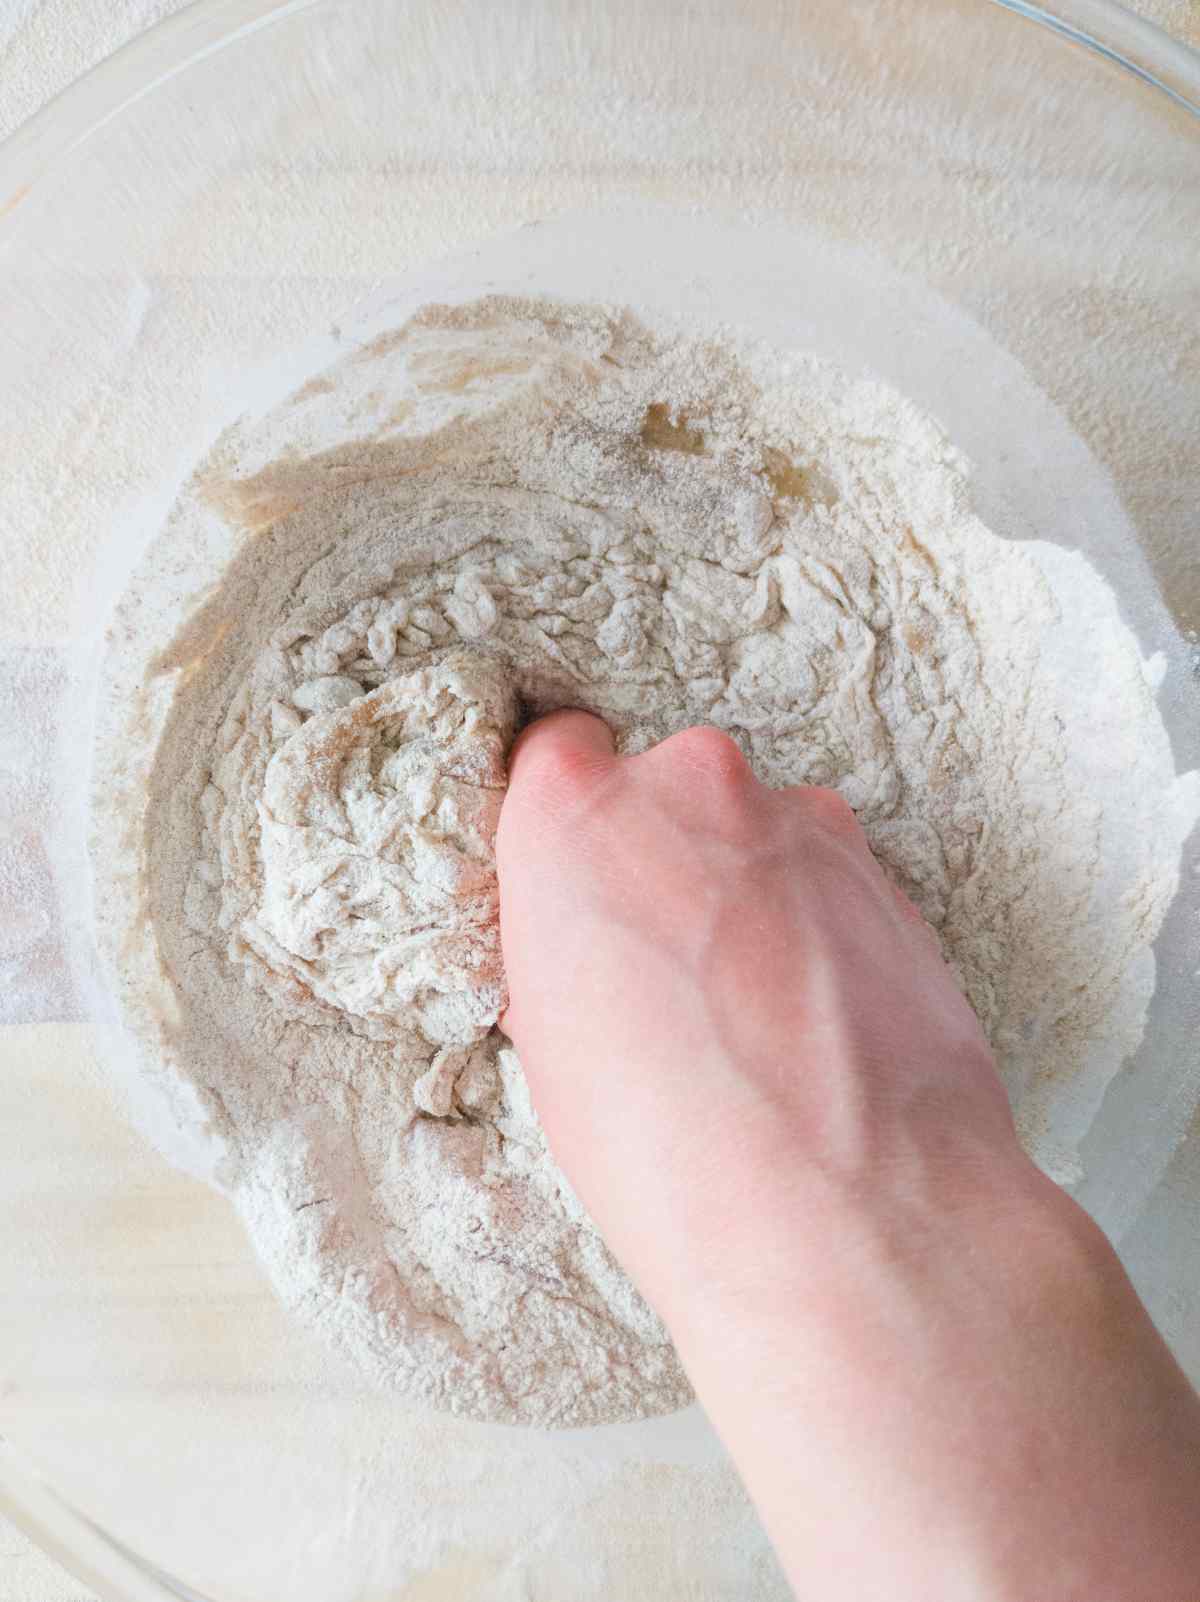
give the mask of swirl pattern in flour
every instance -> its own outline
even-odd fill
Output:
[[[182,1121],[206,1122],[222,1146],[221,1180],[234,1194],[282,1296],[373,1374],[419,1400],[487,1419],[568,1426],[667,1411],[690,1395],[665,1331],[622,1274],[551,1161],[513,1053],[495,1025],[503,1000],[491,855],[507,743],[519,718],[566,704],[599,711],[631,751],[701,721],[731,731],[765,783],[836,785],[855,808],[880,859],[925,913],[995,1045],[1025,1139],[1046,1164],[1070,1167],[1046,1120],[1064,1092],[1084,1109],[1138,1042],[1154,977],[1149,948],[1175,887],[1181,843],[1198,810],[1195,778],[1178,778],[1140,658],[1109,591],[1083,560],[1049,545],[1000,541],[972,513],[966,465],[936,425],[891,390],[798,355],[660,330],[602,308],[495,299],[424,311],[224,440],[196,476],[147,560],[116,641],[113,686],[143,684],[150,699],[101,761],[102,788],[140,740],[148,761],[129,858],[99,853],[106,936],[129,1025]],[[155,594],[154,628],[132,619]]]

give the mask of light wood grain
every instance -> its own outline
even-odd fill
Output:
[[[315,1389],[331,1382],[324,1355],[298,1335],[268,1290],[229,1204],[204,1186],[171,1171],[129,1127],[114,1096],[94,1067],[90,1032],[86,1026],[47,1024],[0,1031],[0,1116],[8,1129],[19,1127],[28,1165],[0,1172],[3,1250],[20,1252],[29,1239],[54,1240],[54,1257],[29,1264],[33,1291],[28,1307],[0,1309],[0,1349],[6,1369],[20,1368],[23,1394],[36,1399],[37,1429],[18,1403],[5,1427],[47,1463],[70,1451],[81,1405],[95,1409],[93,1437],[139,1429],[153,1439],[155,1400],[164,1388],[192,1387],[196,1397],[218,1393],[218,1400],[193,1420],[198,1438],[279,1426],[281,1411],[271,1400],[272,1367],[286,1349],[291,1380],[307,1373]],[[0,0],[0,138],[7,134],[83,71],[153,22],[182,8],[186,0]],[[94,1602],[94,1597],[0,1518],[0,1602]],[[109,1319],[103,1356],[54,1321],[54,1287],[67,1284],[88,1291]],[[486,1552],[463,1553],[435,1576],[402,1593],[411,1602],[467,1597],[495,1568]],[[1200,46],[1200,4],[1195,0],[1133,0],[1133,8],[1193,45]],[[1196,1212],[1200,1167],[1195,1145],[1174,1165],[1163,1204]],[[89,1228],[73,1232],[70,1215],[80,1193],[89,1196]],[[34,1383],[40,1371],[60,1389],[57,1403]],[[618,1501],[614,1516],[634,1523],[632,1506]],[[116,1351],[122,1360],[103,1374],[96,1371]],[[570,1554],[562,1554],[564,1584],[569,1586]],[[74,1464],[74,1474],[86,1477],[89,1465]],[[124,1331],[110,1320],[128,1317]],[[62,1433],[55,1439],[56,1405]]]

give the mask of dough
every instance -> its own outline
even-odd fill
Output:
[[[349,679],[305,681],[291,698],[300,707],[321,705],[314,689],[324,683],[355,684],[353,695],[301,722],[270,759],[257,809],[262,871],[259,905],[242,921],[241,934],[288,995],[300,987],[384,1039],[417,1031],[432,1047],[469,1048],[496,1024],[506,998],[499,941],[494,839],[505,782],[505,754],[513,733],[515,698],[502,665],[482,656],[457,651],[424,668],[392,678],[371,692]],[[286,726],[288,709],[281,707],[275,721]]]

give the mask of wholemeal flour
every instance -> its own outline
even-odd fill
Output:
[[[218,444],[147,560],[157,578],[200,560],[200,513],[242,531],[196,619],[162,646],[150,678],[170,685],[170,714],[143,784],[128,850],[97,849],[102,931],[115,968],[138,919],[153,931],[157,995],[133,969],[117,979],[128,1025],[175,1088],[176,1117],[212,1130],[222,1146],[221,1172],[284,1299],[381,1380],[431,1404],[494,1420],[568,1426],[668,1411],[691,1394],[663,1327],[623,1276],[552,1161],[515,1057],[496,1024],[504,1002],[492,848],[508,741],[521,720],[563,704],[605,716],[630,752],[697,722],[727,728],[766,784],[832,784],[851,802],[885,868],[920,907],[993,1042],[1028,1147],[1063,1179],[1074,1163],[1044,1129],[1045,1087],[1118,1068],[1139,1043],[1154,978],[1149,948],[1175,889],[1181,845],[1200,808],[1196,775],[1178,777],[1140,654],[1108,588],[1083,559],[1051,545],[997,539],[972,514],[968,466],[938,426],[893,391],[798,354],[649,328],[624,311],[497,298],[426,311],[305,387],[270,422],[304,440],[263,460],[262,439],[236,429]],[[312,417],[348,405],[368,361],[386,365],[391,401],[387,429],[323,452]],[[100,766],[98,793],[132,783],[118,757]]]

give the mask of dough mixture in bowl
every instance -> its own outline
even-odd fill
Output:
[[[498,299],[426,310],[223,438],[188,486],[120,609],[103,700],[94,813],[100,931],[130,1032],[180,1124],[203,1130],[283,1298],[380,1380],[430,1404],[493,1420],[568,1426],[667,1412],[691,1394],[665,1331],[616,1265],[549,1156],[515,1055],[496,1024],[505,1000],[492,847],[512,733],[527,717],[567,704],[600,712],[630,752],[697,722],[731,731],[766,784],[832,784],[850,800],[885,866],[925,913],[995,1046],[1027,1144],[1066,1178],[1073,1158],[1049,1137],[1046,1109],[1066,1084],[1102,1085],[1138,1044],[1154,976],[1149,947],[1175,888],[1181,843],[1198,810],[1195,777],[1178,778],[1137,648],[1108,589],[1083,559],[1048,544],[999,540],[972,513],[966,464],[934,423],[890,389],[797,354],[652,328],[612,309]]]

